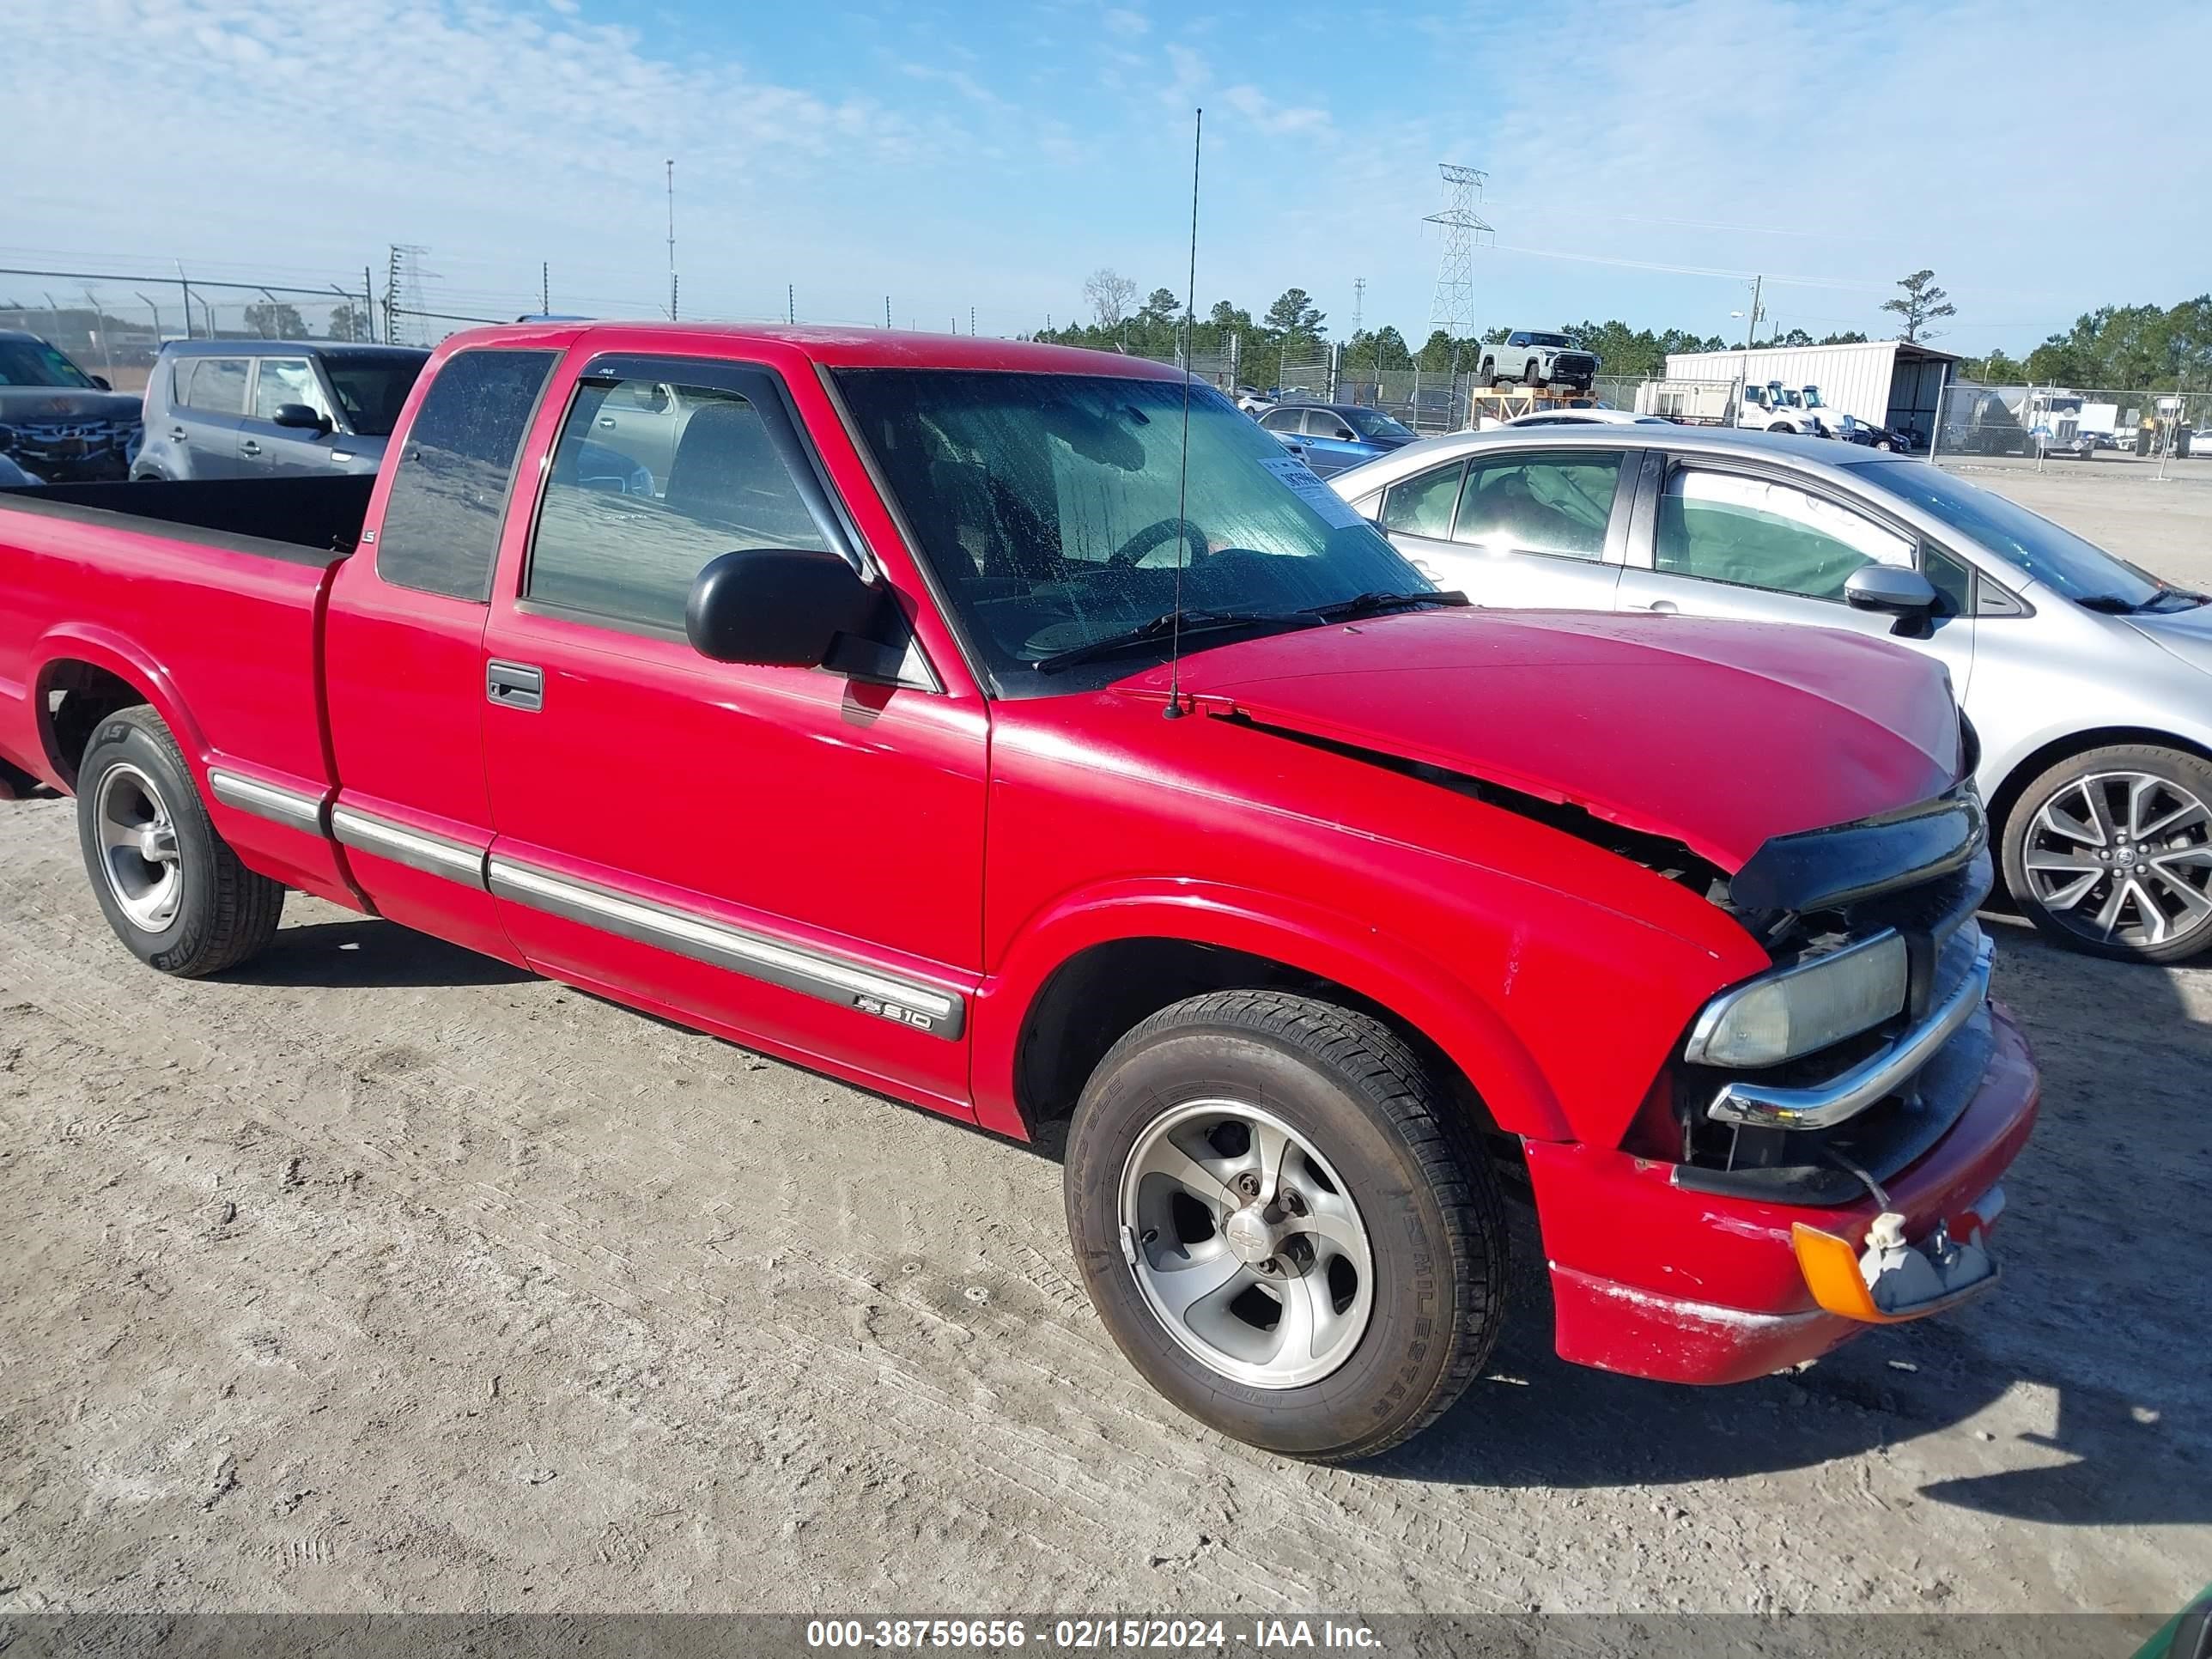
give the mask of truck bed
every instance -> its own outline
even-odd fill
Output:
[[[330,580],[358,538],[374,479],[314,477],[155,483],[105,483],[0,491],[0,741],[1,782],[20,787],[26,775],[63,789],[73,788],[76,762],[94,725],[116,706],[149,702],[172,728],[222,831],[252,866],[310,890],[331,893],[337,872],[317,841],[227,807],[209,781],[213,772],[321,799],[333,787],[317,672]]]
[[[282,477],[152,483],[102,482],[0,491],[0,513],[22,509],[79,524],[111,525],[140,521],[156,533],[207,545],[319,565],[356,547],[375,480],[373,476]]]

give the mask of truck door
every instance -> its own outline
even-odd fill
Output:
[[[325,684],[335,767],[341,786],[330,817],[354,878],[384,915],[489,954],[518,960],[486,886],[484,866],[493,833],[482,751],[483,701],[483,641],[491,583],[518,454],[558,352],[550,349],[467,348],[437,368],[371,503],[360,550],[342,566],[334,582],[325,627]]]
[[[495,823],[489,878],[509,936],[540,971],[856,1079],[920,1091],[968,1117],[966,1021],[979,974],[987,723],[980,695],[944,690],[916,650],[871,679],[831,670],[722,665],[696,653],[684,635],[684,610],[697,572],[714,556],[750,546],[831,550],[869,568],[781,383],[768,368],[720,361],[605,355],[571,370],[532,447],[544,482],[534,522],[509,537],[480,668],[485,764]],[[599,424],[609,401],[647,402],[658,385],[687,411],[682,435],[647,495],[629,490],[588,453],[623,442],[623,428]]]

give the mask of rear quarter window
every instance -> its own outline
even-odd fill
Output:
[[[376,568],[380,579],[395,586],[486,603],[519,450],[558,352],[477,347],[458,353],[440,369],[423,399],[398,460],[377,545]]]

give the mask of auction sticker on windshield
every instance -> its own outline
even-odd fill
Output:
[[[1299,459],[1288,455],[1260,459],[1260,464],[1292,489],[1333,528],[1348,528],[1362,523],[1359,515]]]

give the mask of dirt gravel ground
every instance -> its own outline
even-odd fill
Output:
[[[1423,1440],[1358,1470],[1318,1470],[1228,1443],[1176,1415],[1127,1369],[1070,1276],[1054,1160],[298,896],[274,950],[219,981],[177,983],[139,967],[109,935],[80,871],[69,802],[0,804],[0,1610],[1355,1610],[2170,1611],[2211,1577],[2212,968],[2136,970],[2063,954],[2003,922],[1999,991],[2025,1018],[2047,1072],[2044,1124],[2008,1183],[2004,1288],[1949,1319],[1875,1334],[1802,1372],[1717,1393],[1650,1385],[1566,1367],[1551,1356],[1540,1274],[1520,1273],[1518,1310],[1484,1380]]]

